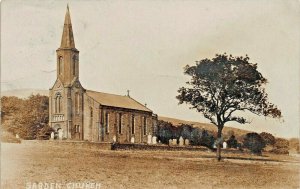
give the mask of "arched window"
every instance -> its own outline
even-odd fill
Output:
[[[135,118],[133,114],[132,116],[131,120],[132,118],[131,122],[132,126],[131,124],[131,134],[134,134],[135,132]]]
[[[62,97],[60,93],[58,93],[55,98],[55,113],[60,113],[62,110]]]
[[[120,135],[122,132],[122,126],[123,122],[122,124],[123,118],[122,113],[119,113],[119,118],[118,127],[118,131]]]
[[[61,96],[59,96],[57,97],[58,101],[58,113],[62,112],[61,111]]]
[[[109,113],[106,112],[105,117],[105,127],[106,133],[109,133]]]
[[[75,133],[80,133],[81,132],[80,128],[81,130],[80,125],[75,125]]]
[[[93,118],[93,110],[94,109],[90,108],[90,117]]]
[[[58,62],[58,69],[60,76],[62,74],[63,70],[63,58],[64,57],[60,56]]]
[[[91,106],[90,108],[90,128],[94,127],[93,126],[93,110]]]
[[[77,93],[75,95],[75,108],[76,114],[79,114],[80,106],[79,107],[80,101],[80,95],[81,94]]]
[[[74,77],[76,74],[76,56],[73,56],[73,60],[72,67],[73,68],[72,70]]]
[[[143,129],[144,133],[142,134],[146,135],[147,133],[147,120],[145,116],[143,119],[143,121],[144,131]]]

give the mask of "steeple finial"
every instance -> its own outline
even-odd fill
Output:
[[[72,26],[70,15],[69,9],[69,5],[67,3],[67,8],[65,16],[64,26],[63,31],[61,43],[61,48],[75,48],[75,44],[73,35]]]

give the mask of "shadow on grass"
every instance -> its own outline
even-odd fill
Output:
[[[228,156],[230,157],[223,156],[222,158],[223,160],[226,159],[241,160],[259,161],[268,162],[275,162],[290,163],[300,163],[300,161],[295,161],[285,160],[281,160],[269,159],[261,158],[245,157],[232,157]],[[212,158],[216,158],[215,156],[207,155],[203,155],[199,157],[203,158],[207,158],[211,159]],[[269,157],[267,156],[262,156],[265,157]]]

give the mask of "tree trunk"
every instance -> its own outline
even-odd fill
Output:
[[[217,158],[219,162],[221,159],[221,145],[222,131],[222,127],[218,127],[218,132],[217,139],[218,137],[217,152]]]

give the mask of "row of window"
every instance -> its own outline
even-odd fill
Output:
[[[124,117],[121,112],[120,114],[119,112],[118,117],[118,133],[120,134],[122,133],[123,117]],[[109,119],[110,121],[109,117],[109,113],[106,113],[104,118],[104,122],[105,128],[106,133],[109,133],[109,128],[110,124]],[[135,131],[136,119],[134,115],[132,115],[131,118],[131,134],[135,134]],[[143,134],[146,135],[147,133],[147,118],[145,117],[143,117]]]
[[[55,113],[61,113],[62,109],[62,96],[59,94],[57,94],[55,98],[55,104],[54,102],[55,109]]]
[[[55,113],[61,113],[62,111],[62,97],[60,93],[56,94],[54,105]],[[75,98],[75,108],[76,114],[79,114],[80,110],[80,94],[78,93],[76,93]]]

